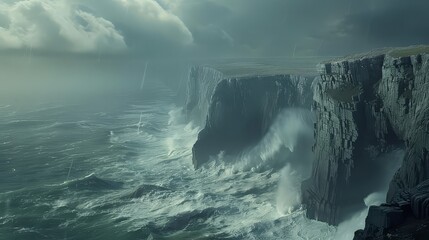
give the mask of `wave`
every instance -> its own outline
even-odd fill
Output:
[[[109,180],[102,179],[98,177],[93,174],[91,174],[85,177],[67,182],[66,183],[67,187],[74,190],[107,190],[118,189],[122,188],[123,184],[122,182],[113,181]]]
[[[169,110],[168,131],[168,135],[164,142],[164,146],[166,146],[168,153],[169,158],[175,158],[185,156],[190,154],[193,145],[196,141],[198,133],[201,129],[192,122],[188,122],[184,113],[183,108],[177,108],[177,107],[170,111]]]
[[[19,128],[24,127],[35,126],[42,125],[48,123],[48,121],[44,120],[15,120],[5,123],[1,124],[10,127],[14,127],[16,128],[21,127]]]
[[[146,184],[142,184],[144,185],[139,186],[136,190],[127,196],[129,198],[140,198],[147,195],[151,195],[155,193],[171,191],[170,189],[161,186]]]
[[[28,112],[28,114],[40,114],[45,112],[49,112],[51,111],[55,113],[61,112],[58,110],[63,109],[64,111],[65,106],[63,105],[58,105],[56,106],[49,106],[35,109]]]
[[[290,164],[287,164],[281,172],[281,176],[278,185],[276,200],[276,205],[278,213],[282,215],[289,214],[295,210],[301,208],[301,189],[300,189],[302,178],[299,174],[291,168]]]
[[[293,213],[302,211],[300,186],[302,181],[310,175],[313,161],[313,156],[311,148],[314,142],[313,128],[314,116],[310,111],[301,109],[285,109],[278,116],[263,139],[256,145],[246,150],[241,154],[237,156],[226,156],[221,153],[217,156],[204,168],[200,171],[209,171],[218,170],[218,175],[229,176],[233,177],[240,176],[246,177],[243,179],[223,179],[226,181],[233,181],[237,182],[246,181],[245,178],[252,178],[259,174],[265,173],[270,178],[275,179],[273,183],[278,188],[272,187],[268,184],[267,178],[260,179],[266,182],[264,186],[259,186],[253,182],[253,186],[241,189],[237,186],[233,187],[237,190],[230,195],[240,198],[255,195],[259,197],[263,195],[272,196],[275,209],[279,216],[285,216]]]
[[[87,121],[78,121],[76,122],[55,122],[43,128],[47,129],[51,129],[63,131],[66,130],[85,129],[90,129],[90,130],[98,128],[105,127],[104,125],[91,123]]]
[[[188,228],[197,225],[201,225],[201,223],[205,221],[211,217],[216,213],[216,209],[211,207],[206,209],[200,210],[195,210],[187,212],[181,213],[175,216],[170,218],[166,224],[162,227],[163,232],[168,232],[180,230],[185,230],[183,229]]]
[[[314,116],[310,111],[302,109],[284,109],[277,117],[266,134],[256,145],[245,150],[237,156],[225,156],[222,152],[217,156],[212,159],[217,164],[231,165],[235,170],[244,171],[264,171],[270,169],[281,170],[287,163],[291,163],[294,169],[308,170],[312,162],[312,158],[309,156],[314,139],[312,127],[313,129]]]
[[[252,187],[248,189],[239,190],[230,194],[233,196],[238,197],[243,197],[249,195],[254,195],[258,196],[271,191],[271,186],[267,185],[268,186],[258,186]]]
[[[93,154],[94,146],[78,141],[76,157],[68,152],[62,153],[66,160],[80,158],[88,163],[75,170],[83,171],[94,167],[98,173],[56,185],[45,185],[41,188],[10,193],[0,193],[0,207],[5,206],[12,208],[9,213],[14,213],[15,209],[37,208],[44,220],[58,219],[59,232],[55,232],[45,229],[52,222],[40,221],[43,226],[35,224],[42,233],[48,233],[57,238],[63,237],[64,231],[74,232],[77,238],[84,238],[89,231],[100,233],[99,238],[130,239],[309,239],[323,239],[332,232],[324,224],[313,222],[305,218],[300,210],[286,216],[277,212],[287,212],[290,206],[299,206],[299,201],[294,200],[295,192],[287,185],[294,183],[296,175],[290,175],[290,171],[278,171],[287,163],[300,162],[299,158],[291,158],[300,152],[300,137],[303,132],[294,133],[292,129],[286,131],[285,121],[293,121],[289,128],[297,128],[302,121],[302,126],[310,125],[304,114],[285,113],[277,121],[261,144],[250,149],[248,155],[257,151],[260,162],[250,162],[244,167],[240,165],[236,168],[220,164],[211,169],[193,170],[190,159],[192,146],[196,139],[199,127],[186,121],[181,108],[175,108],[167,117],[160,107],[152,116],[143,116],[142,133],[137,134],[137,126],[129,123],[138,123],[140,110],[119,118],[110,126],[105,126],[100,134],[107,139],[105,149],[103,145]],[[74,129],[97,126],[86,122],[68,123],[55,123],[51,128],[65,129],[69,140]],[[94,138],[99,133],[79,130],[90,135],[77,135],[78,140]],[[120,179],[135,187],[130,189],[121,182],[102,178],[98,176],[119,176],[110,179]],[[65,145],[53,138],[58,149],[64,149]],[[87,158],[85,152],[96,155],[102,152],[102,156]],[[257,169],[259,164],[262,171],[238,171],[242,169]],[[298,136],[298,140],[288,139],[288,136]],[[22,227],[33,226],[35,222],[30,222]],[[9,220],[0,218],[0,224]],[[151,127],[157,127],[161,131],[156,131]],[[61,169],[70,164],[63,163]],[[47,124],[53,124],[52,118]],[[9,199],[7,205],[3,199]],[[268,167],[275,168],[264,171]]]
[[[166,223],[164,223],[161,225],[153,224],[155,223],[150,224],[151,228],[151,232],[159,234],[166,234],[183,230],[192,231],[203,229],[208,226],[213,219],[224,214],[231,214],[231,210],[233,212],[239,211],[236,209],[232,209],[229,207],[208,207],[208,208],[183,212],[169,218]]]

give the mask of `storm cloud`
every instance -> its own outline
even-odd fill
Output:
[[[425,0],[284,0],[110,0],[103,1],[93,0],[23,0],[19,1],[4,0],[0,1],[0,51],[21,51],[29,48],[42,51],[81,53],[99,52],[113,54],[136,53],[151,56],[200,56],[204,57],[251,56],[292,56],[339,55],[381,47],[425,44],[429,43],[429,2]]]
[[[290,56],[294,54],[302,56],[321,55],[339,55],[381,47],[394,46],[404,46],[414,44],[424,44],[429,42],[429,14],[429,2],[424,0],[412,0],[408,1],[394,0],[272,0],[265,1],[255,0],[238,0],[234,1],[222,0],[203,0],[199,1],[185,0],[162,0],[162,2],[172,3],[172,10],[183,19],[195,36],[195,41],[198,46],[204,47],[209,51],[213,48],[219,48],[229,52],[233,51],[250,53],[265,56]],[[213,28],[219,29],[217,38],[225,41],[210,42],[215,38],[206,39],[208,29]],[[225,32],[229,38],[221,38]]]
[[[130,50],[137,50],[154,54],[158,51],[170,47],[178,48],[191,44],[193,40],[191,33],[179,18],[165,10],[155,0],[110,0],[106,1],[84,0],[27,0],[23,1],[12,1],[0,4],[0,49],[30,49],[45,51],[83,53],[97,52],[108,53],[118,53]]]

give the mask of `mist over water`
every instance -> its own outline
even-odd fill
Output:
[[[278,185],[276,200],[277,207],[277,211],[281,214],[291,214],[295,210],[299,209],[301,202],[301,196],[300,185],[303,178],[295,171],[291,167],[288,163],[281,171],[280,179]]]

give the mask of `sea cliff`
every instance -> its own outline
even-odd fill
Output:
[[[387,167],[378,160],[386,153],[399,148],[405,150],[405,156],[399,169],[391,180],[385,205],[370,208],[365,230],[357,232],[356,239],[382,239],[392,232],[392,228],[399,228],[427,221],[428,195],[429,190],[425,181],[429,179],[429,52],[427,47],[412,47],[400,49],[384,49],[322,63],[318,67],[319,77],[307,77],[283,74],[269,75],[248,75],[244,77],[229,77],[220,71],[207,67],[196,67],[191,72],[187,105],[186,109],[189,115],[196,114],[204,127],[198,135],[198,139],[193,148],[193,163],[196,169],[210,161],[211,157],[221,154],[234,155],[255,144],[262,139],[281,110],[289,108],[310,108],[316,117],[313,130],[315,140],[312,150],[314,158],[311,176],[302,183],[302,202],[306,209],[308,217],[336,225],[349,218],[357,211],[365,207],[363,199],[370,194],[382,190],[383,174]]]

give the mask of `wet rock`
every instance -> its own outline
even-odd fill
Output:
[[[365,229],[357,231],[354,238],[356,240],[387,239],[408,239],[413,240],[422,239],[429,239],[429,218],[427,214],[429,195],[429,179],[412,189],[407,190],[405,194],[401,194],[401,197],[395,199],[402,199],[398,202],[393,202],[379,206],[371,206],[368,213],[365,224]]]
[[[366,220],[367,223],[375,226],[381,228],[390,228],[398,225],[404,221],[404,211],[399,207],[391,205],[383,205],[379,206],[371,206]]]
[[[429,218],[429,189],[424,190],[426,191],[415,193],[411,198],[411,209],[413,214],[416,218],[423,219]]]

